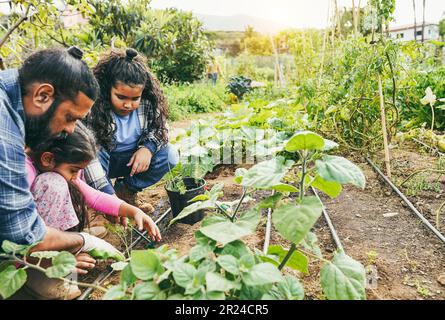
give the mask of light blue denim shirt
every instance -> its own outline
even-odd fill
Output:
[[[136,110],[126,116],[122,116],[118,115],[113,112],[113,116],[116,124],[115,143],[115,147],[111,152],[120,152],[132,150],[136,149],[140,137],[142,133],[139,118]]]

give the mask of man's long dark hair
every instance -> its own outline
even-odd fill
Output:
[[[168,132],[166,126],[166,122],[168,114],[168,107],[166,99],[162,91],[159,80],[151,73],[146,64],[146,59],[135,50],[131,49],[125,51],[119,50],[113,50],[102,57],[94,69],[93,72],[100,86],[100,94],[91,111],[87,118],[88,125],[95,133],[97,143],[109,151],[113,148],[113,126],[114,120],[110,112],[112,110],[111,101],[111,89],[119,82],[130,86],[139,85],[144,85],[144,89],[142,95],[141,100],[146,100],[158,111],[153,113],[155,114],[155,119],[147,119],[157,139],[167,142],[168,138]]]
[[[73,164],[77,164],[90,161],[96,157],[97,150],[93,134],[80,122],[77,123],[74,133],[71,134],[64,137],[50,137],[32,149],[30,155],[34,163],[39,163],[41,157],[44,152],[48,152],[53,153],[55,165],[59,165],[63,163]],[[82,231],[84,227],[88,226],[88,209],[85,203],[85,199],[75,184],[69,181],[68,180],[68,185],[73,206],[80,223],[76,228],[75,226],[76,231]]]
[[[25,95],[30,86],[35,83],[49,83],[55,88],[55,96],[63,101],[68,99],[74,101],[80,92],[83,92],[86,96],[92,100],[96,100],[99,92],[99,86],[92,72],[87,65],[82,59],[82,51],[76,47],[71,47],[68,49],[49,49],[38,51],[30,55],[24,62],[19,71],[19,79],[22,95]]]
[[[26,59],[19,70],[19,79],[22,95],[26,95],[31,86],[36,83],[46,83],[51,84],[54,88],[55,93],[53,102],[47,111],[43,115],[37,116],[28,116],[25,122],[25,129],[26,133],[25,140],[27,145],[32,148],[42,141],[50,135],[50,123],[57,109],[62,102],[68,100],[75,101],[79,93],[83,92],[86,96],[92,100],[96,100],[99,93],[99,86],[92,72],[82,59],[82,51],[76,47],[71,47],[68,49],[48,49],[39,51],[32,54]]]

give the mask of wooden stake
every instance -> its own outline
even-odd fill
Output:
[[[382,82],[380,73],[378,73],[378,82],[380,101],[381,120],[382,124],[382,128],[383,140],[385,157],[384,161],[386,166],[386,174],[388,178],[391,178],[390,156],[390,153],[388,145],[388,141],[386,123],[386,116],[384,100],[382,85]]]

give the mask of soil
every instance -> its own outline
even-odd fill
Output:
[[[438,240],[402,202],[400,198],[382,181],[360,155],[349,155],[348,158],[358,164],[365,174],[367,181],[366,188],[362,190],[352,186],[345,186],[341,195],[335,200],[321,194],[322,200],[331,218],[344,247],[346,254],[359,261],[375,276],[375,281],[366,288],[367,298],[373,300],[381,299],[402,300],[445,299],[445,286],[440,283],[445,273],[445,245]],[[404,146],[403,150],[395,148],[392,152],[393,181],[400,183],[411,173],[416,170],[431,167],[438,160],[412,146]],[[199,228],[200,222],[192,226],[181,224],[176,224],[164,231],[161,244],[166,244],[178,250],[181,255],[186,253],[195,244],[194,233]],[[224,182],[225,201],[237,200],[242,194],[242,188],[233,182],[236,167],[225,165],[219,167],[205,177],[210,187],[217,182]],[[444,179],[440,178],[440,192],[424,190],[415,195],[408,196],[433,224],[435,219],[432,214],[444,200],[443,195]],[[319,283],[319,273],[322,263],[310,258],[309,275],[300,274],[285,267],[285,271],[300,277],[303,283],[306,299],[324,299]],[[324,257],[330,259],[336,249],[325,220],[320,218],[313,230],[316,234]],[[157,203],[160,199],[165,202],[167,198],[163,186],[159,185],[138,195],[140,202]],[[265,229],[265,217],[255,234],[243,239],[251,249],[263,249]],[[270,244],[279,244],[288,248],[291,244],[284,240],[272,229]],[[107,286],[117,283],[120,275],[115,274],[102,285]],[[89,299],[100,299],[101,293],[93,292]],[[265,197],[266,193],[260,193],[255,196],[256,200]],[[375,159],[375,163],[383,167],[381,160]],[[433,180],[438,177],[429,174],[428,179]],[[407,188],[400,188],[405,193]],[[442,217],[442,227],[445,222]]]

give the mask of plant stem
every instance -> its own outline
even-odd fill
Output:
[[[243,190],[243,194],[239,202],[238,203],[236,208],[231,218],[231,220],[233,223],[236,217],[236,215],[239,210],[242,203],[244,199],[247,194],[247,187],[244,187]]]
[[[46,271],[47,270],[37,265],[32,264],[23,259],[21,259],[15,255],[5,255],[5,257],[9,258],[11,262],[17,262],[27,267],[28,268],[36,270],[40,272],[45,273]],[[103,292],[107,292],[108,291],[104,288],[100,286],[94,284],[90,284],[82,282],[74,281],[61,277],[57,277],[53,279],[56,279],[61,280],[67,283],[80,286],[83,287],[92,288]]]
[[[284,267],[296,249],[296,246],[293,242],[288,252],[281,263],[280,264],[278,268],[281,271]]]
[[[425,168],[427,169],[421,169],[414,172],[407,177],[400,185],[401,186],[402,186],[413,177],[418,174],[424,172],[441,173],[445,172],[443,170],[431,169]]]
[[[303,156],[302,170],[302,174],[300,184],[300,190],[299,199],[302,200],[304,196],[305,192],[304,186],[305,182],[306,170],[306,166],[307,156],[308,158],[307,151]]]
[[[302,159],[302,173],[300,183],[300,190],[299,199],[302,200],[305,194],[305,190],[304,185],[306,173],[306,168],[308,156],[308,152],[307,151],[303,151],[302,155],[301,153]],[[278,268],[280,270],[282,270],[296,249],[296,244],[294,243],[293,242],[288,252],[281,263],[280,264]]]
[[[220,204],[216,203],[215,204],[219,210],[223,213],[223,215],[230,219],[232,218],[232,217],[228,215],[227,211],[222,207],[221,206]]]
[[[435,117],[435,114],[433,104],[430,103],[430,107],[432,112],[432,116],[431,131],[435,130],[434,129]]]

